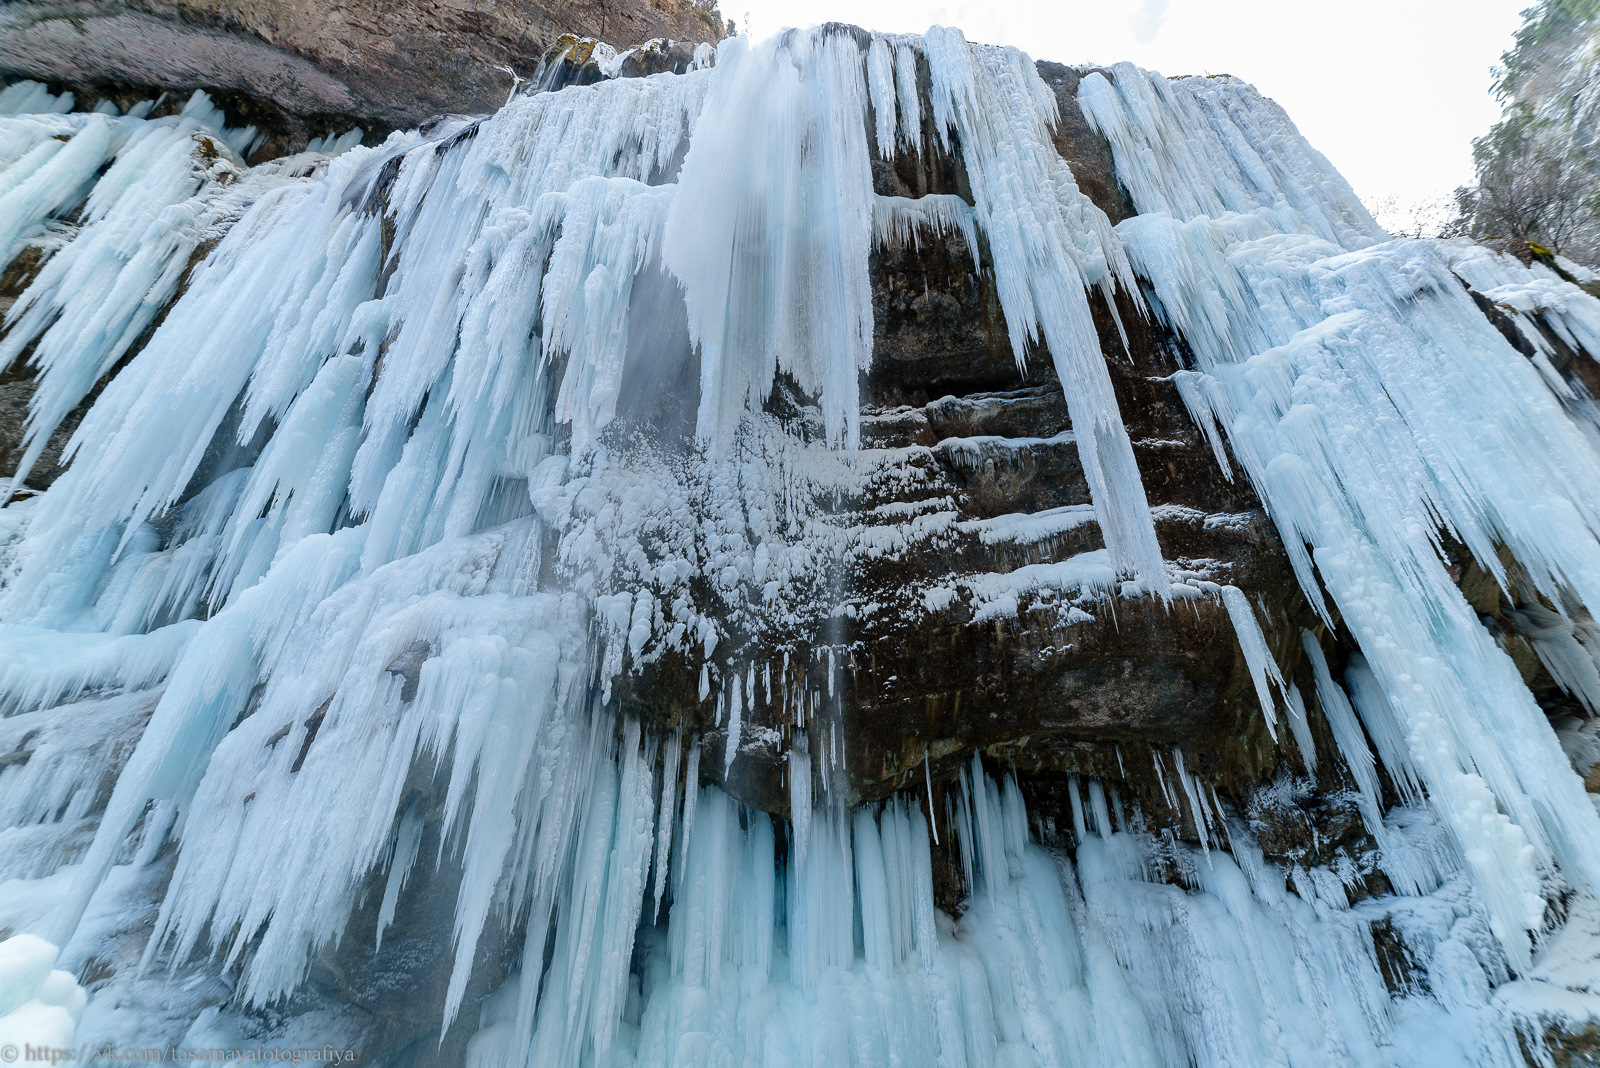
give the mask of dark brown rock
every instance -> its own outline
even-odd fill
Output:
[[[1117,179],[1110,147],[1106,139],[1092,129],[1077,102],[1076,94],[1081,78],[1092,70],[1072,68],[1055,62],[1041,61],[1037,65],[1040,76],[1055,91],[1059,117],[1054,133],[1054,142],[1058,152],[1071,166],[1080,190],[1107,214],[1113,225],[1136,213],[1131,200]]]
[[[28,403],[37,386],[35,371],[29,363],[32,353],[31,345],[11,366],[0,371],[0,477],[9,477],[14,473],[23,453],[22,443],[28,416]],[[24,249],[0,274],[0,324],[17,299],[36,275],[43,262],[41,248],[31,246]],[[71,413],[48,441],[28,480],[30,487],[41,489],[47,487],[62,471],[60,460],[66,443],[87,410],[86,405]],[[0,326],[0,337],[4,337],[5,330]]]
[[[1537,1053],[1533,1048],[1533,1044],[1524,1037],[1524,1049],[1530,1064],[1552,1063],[1559,1068],[1593,1068],[1600,1065],[1600,1026],[1590,1025],[1586,1027],[1573,1029],[1553,1028],[1544,1033]]]

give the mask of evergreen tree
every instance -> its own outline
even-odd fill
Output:
[[[1474,142],[1476,185],[1457,190],[1458,232],[1494,244],[1525,259],[1556,254],[1589,264],[1600,260],[1600,144],[1594,126],[1600,115],[1600,0],[1547,0],[1525,11],[1512,49],[1503,54],[1493,87],[1503,106],[1502,118],[1487,134]]]

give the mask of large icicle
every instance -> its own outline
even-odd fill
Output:
[[[1181,221],[1231,212],[1264,214],[1283,232],[1311,234],[1353,250],[1386,237],[1338,171],[1302,137],[1282,109],[1259,95],[1250,84],[1228,76],[1167,79],[1124,62],[1113,66],[1110,78],[1097,70],[1084,77],[1077,96],[1088,120],[1111,141],[1120,178],[1141,213],[1164,213]]]
[[[811,32],[771,39],[752,49],[745,38],[730,39],[718,50],[718,77],[683,165],[678,196],[666,224],[664,261],[684,285],[691,335],[701,352],[700,436],[725,443],[745,409],[763,401],[778,370],[789,372],[808,393],[820,396],[829,440],[855,447],[859,435],[857,377],[871,362],[872,322],[868,256],[873,234],[873,196],[866,125],[867,92],[858,45],[849,35]]]
[[[1101,530],[1117,567],[1135,572],[1150,591],[1165,596],[1167,579],[1143,487],[1091,316],[1086,289],[1095,285],[1116,313],[1112,294],[1117,287],[1137,301],[1133,274],[1105,215],[1080,192],[1069,168],[1056,151],[1047,131],[1058,118],[1055,98],[1023,52],[970,46],[958,31],[934,27],[924,41],[932,78],[932,108],[940,138],[958,134],[973,192],[975,211],[989,246],[995,279],[1016,359],[1021,366],[1030,345],[1041,338],[1049,348],[1065,396]]]

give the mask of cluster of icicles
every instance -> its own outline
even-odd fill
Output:
[[[1026,57],[937,29],[920,38],[801,32],[756,45],[733,38],[701,69],[520,96],[491,118],[244,166],[255,131],[227,129],[202,95],[172,118],[80,113],[28,83],[0,95],[0,260],[31,244],[48,255],[0,338],[0,368],[28,350],[41,371],[17,491],[52,431],[110,370],[118,369],[72,436],[66,473],[0,511],[0,753],[28,751],[0,773],[0,924],[54,938],[68,967],[141,918],[140,872],[177,853],[143,950],[88,1002],[79,1037],[142,1046],[183,1038],[181,971],[206,947],[234,970],[238,1012],[292,994],[368,893],[380,894],[379,944],[415,872],[447,855],[461,868],[444,1026],[472,1028],[471,1064],[1414,1065],[1521,1063],[1517,1034],[1592,1012],[1600,820],[1515,668],[1454,587],[1437,550],[1442,528],[1504,582],[1503,549],[1552,606],[1535,645],[1554,676],[1587,703],[1600,703],[1591,607],[1600,604],[1600,421],[1550,365],[1534,316],[1577,346],[1600,353],[1600,306],[1569,284],[1465,246],[1388,239],[1278,109],[1232,79],[1167,81],[1126,66],[1084,78],[1078,104],[1107,139],[1139,215],[1114,228],[1079,190],[1049,138],[1058,103]],[[1120,290],[1183,335],[1196,359],[1177,384],[1226,469],[1231,454],[1266,502],[1317,609],[1338,612],[1363,652],[1337,681],[1308,634],[1317,692],[1395,894],[1349,907],[1340,873],[1275,867],[1176,761],[1174,798],[1207,837],[1201,850],[1156,835],[1101,782],[1072,784],[1073,857],[1034,843],[1019,789],[972,766],[944,812],[910,799],[848,812],[812,787],[810,757],[791,758],[794,821],[783,826],[700,784],[701,743],[612,721],[608,678],[668,639],[712,654],[720,635],[671,596],[607,587],[608,562],[577,520],[618,519],[578,475],[629,459],[602,438],[639,368],[635,281],[670,277],[698,362],[697,455],[722,464],[781,371],[816,400],[828,445],[857,448],[857,379],[872,355],[869,257],[876,244],[954,230],[993,275],[1018,360],[1040,339],[1052,355],[1122,595],[1168,598],[1202,592],[1170,580],[1092,321],[1091,303]],[[973,199],[875,195],[871,160],[924,149],[924,129],[963,161]],[[1307,698],[1279,677],[1244,596],[1224,589],[1270,725],[1283,714],[1308,766]],[[525,929],[519,968],[471,1013],[461,1013],[486,931]],[[934,907],[930,833],[955,836],[970,897],[959,922]],[[1543,350],[1526,360],[1478,312],[1462,281],[1508,309]],[[1394,933],[1420,982],[1391,991],[1374,950],[1374,924]],[[122,1012],[154,982],[170,1015]],[[1565,926],[1546,928],[1546,899],[1568,891]],[[1382,811],[1379,764],[1407,803]]]

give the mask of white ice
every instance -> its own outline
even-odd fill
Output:
[[[160,1002],[163,971],[212,956],[237,976],[230,1012],[289,996],[370,893],[381,938],[425,864],[460,866],[444,1026],[482,1026],[472,1064],[1514,1064],[1517,1024],[1583,1001],[1590,948],[1575,928],[1537,945],[1551,880],[1565,879],[1580,919],[1600,881],[1600,820],[1512,663],[1456,590],[1438,554],[1443,531],[1510,587],[1500,550],[1550,606],[1520,620],[1547,670],[1585,703],[1600,703],[1591,609],[1600,597],[1600,424],[1556,371],[1544,331],[1576,348],[1600,338],[1595,302],[1570,285],[1460,246],[1384,240],[1348,189],[1275,108],[1235,80],[1162,81],[1126,66],[1085,78],[1079,97],[1141,214],[1112,231],[1049,138],[1059,105],[1026,56],[936,29],[923,39],[808,31],[757,44],[733,38],[688,71],[518,96],[492,117],[358,147],[347,137],[259,168],[242,165],[255,131],[229,129],[203,96],[169,119],[82,113],[36,86],[0,92],[0,257],[34,247],[44,265],[9,317],[0,365],[38,341],[27,466],[68,412],[102,383],[54,486],[0,509],[0,925],[49,935],[83,963],[82,939],[153,923],[140,952],[84,1010],[96,1035],[226,1036],[223,1014],[139,1024],[122,1005]],[[1305,767],[1338,757],[1397,892],[1350,907],[1336,875],[1270,865],[1180,751],[1152,752],[1171,805],[1193,816],[1201,850],[1155,835],[1100,781],[1073,782],[1073,840],[1034,843],[1020,786],[971,766],[941,823],[971,892],[959,921],[934,908],[932,838],[919,793],[849,809],[829,787],[844,758],[830,704],[853,650],[819,641],[813,663],[761,662],[688,593],[708,589],[724,619],[823,631],[838,609],[837,568],[952,542],[1040,546],[1090,521],[1086,508],[958,523],[948,501],[847,521],[830,504],[941,455],[957,463],[1000,445],[976,438],[886,451],[861,443],[859,380],[872,358],[871,251],[957,232],[996,283],[1017,362],[1048,346],[1073,423],[1066,436],[1007,447],[1076,447],[1106,548],[918,591],[928,612],[964,599],[980,622],[1046,603],[1071,627],[1107,597],[1221,596],[1269,725],[1281,699]],[[1176,384],[1222,460],[1230,451],[1277,522],[1308,598],[1362,647],[1337,680],[1308,636],[1316,693],[1287,687],[1244,594],[1169,581],[1093,320],[1091,300],[1162,317],[1196,355]],[[789,827],[701,783],[702,739],[653,733],[607,708],[616,679],[671,652],[700,667],[700,699],[725,708],[722,771],[734,769],[762,701],[784,711]],[[871,153],[922,152],[924,116],[941,148],[959,148],[974,199],[876,195]],[[0,944],[0,1003],[60,1019],[76,1002],[26,933]],[[676,368],[690,369],[683,445],[632,446],[623,432]],[[524,926],[522,970],[478,1010],[461,1012],[486,934]],[[1399,932],[1433,992],[1388,990],[1372,940],[1378,922]],[[1482,317],[1462,282],[1503,308],[1536,355],[1526,359]],[[762,409],[785,375],[806,408],[790,425]],[[1315,699],[1339,753],[1314,753],[1307,705]],[[436,789],[441,812],[427,825],[416,784]],[[1406,804],[1384,813],[1380,769]]]
[[[1182,373],[1183,395],[1202,425],[1215,418],[1277,524],[1308,598],[1322,607],[1324,589],[1356,639],[1383,699],[1360,702],[1374,737],[1388,741],[1381,717],[1391,713],[1410,754],[1381,753],[1400,782],[1413,775],[1446,818],[1491,910],[1494,928],[1514,964],[1524,967],[1544,915],[1539,871],[1555,864],[1581,885],[1600,886],[1600,825],[1522,679],[1455,587],[1439,554],[1442,536],[1457,539],[1497,580],[1508,581],[1497,553],[1507,548],[1538,591],[1571,613],[1600,602],[1600,512],[1589,489],[1600,479],[1600,452],[1544,376],[1477,311],[1453,264],[1477,264],[1478,280],[1522,271],[1503,262],[1494,271],[1440,243],[1380,240],[1344,187],[1274,108],[1260,107],[1252,89],[1230,80],[1184,79],[1169,84],[1120,66],[1109,83],[1101,74],[1085,79],[1080,98],[1113,145],[1119,172],[1142,213],[1117,228],[1158,312],[1192,346],[1196,369]],[[1336,735],[1353,767],[1372,761],[1352,719],[1334,714]],[[1205,167],[1172,169],[1138,147],[1153,141]],[[1589,316],[1595,301],[1567,284],[1563,299]],[[1212,195],[1194,193],[1193,174],[1207,173]],[[1252,133],[1264,121],[1278,133]]]

